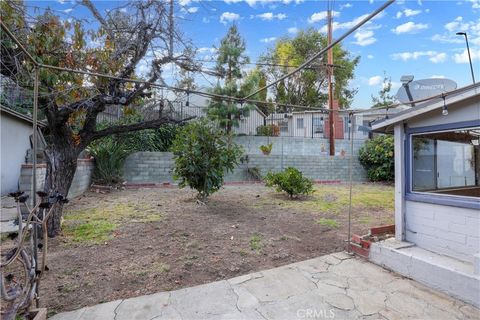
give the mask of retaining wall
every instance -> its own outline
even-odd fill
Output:
[[[94,167],[94,163],[93,159],[78,159],[76,171],[67,198],[73,198],[80,195],[88,189],[91,183],[91,177]],[[31,195],[32,186],[33,184],[33,164],[22,164],[19,182],[19,190],[23,191],[27,194]],[[38,164],[36,171],[37,190],[43,190],[46,172],[46,164]],[[29,199],[33,199],[30,195]]]
[[[349,140],[336,140],[336,156],[328,156],[329,145],[328,139],[310,138],[282,137],[236,136],[233,141],[243,146],[245,154],[243,158],[248,160],[241,163],[233,172],[226,175],[225,180],[231,182],[249,181],[255,179],[248,173],[247,168],[257,167],[262,175],[270,171],[279,171],[290,166],[297,168],[311,179],[325,181],[349,181],[349,166],[351,145]],[[124,171],[124,179],[130,183],[155,183],[174,182],[171,171],[174,165],[173,154],[166,152],[138,152],[131,155],[126,159]],[[364,144],[364,140],[354,140],[353,171],[353,181],[366,181],[366,173],[358,160],[358,150]],[[266,156],[261,153],[260,146],[273,143],[272,153]]]

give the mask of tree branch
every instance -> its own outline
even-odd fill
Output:
[[[95,131],[90,134],[89,139],[90,142],[103,137],[114,134],[136,131],[147,129],[154,129],[159,127],[165,124],[181,124],[196,117],[191,117],[180,120],[178,120],[168,117],[162,117],[162,118],[155,120],[126,125],[113,126],[99,131]]]

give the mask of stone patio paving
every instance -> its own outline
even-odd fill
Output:
[[[208,319],[254,320],[277,319],[436,319],[480,319],[480,310],[453,298],[430,289],[414,281],[402,277],[360,258],[353,257],[341,252],[285,266],[199,286],[111,302],[55,315],[52,319],[59,320],[102,319],[127,320],[140,319],[144,320],[177,319],[187,320]]]

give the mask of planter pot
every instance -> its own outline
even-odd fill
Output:
[[[266,151],[262,151],[263,154],[268,156],[268,154],[269,156],[271,152]]]

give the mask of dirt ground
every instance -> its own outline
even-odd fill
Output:
[[[294,201],[261,185],[227,186],[209,198],[206,204],[199,203],[194,199],[195,193],[188,189],[168,188],[143,189],[116,191],[105,194],[89,192],[71,201],[66,207],[63,235],[49,241],[49,269],[40,285],[42,300],[49,309],[50,314],[113,300],[181,288],[233,277],[343,250],[347,238],[348,216],[348,186],[317,186],[314,195]],[[352,231],[362,235],[372,226],[393,223],[393,187],[382,185],[362,184],[354,186]]]

